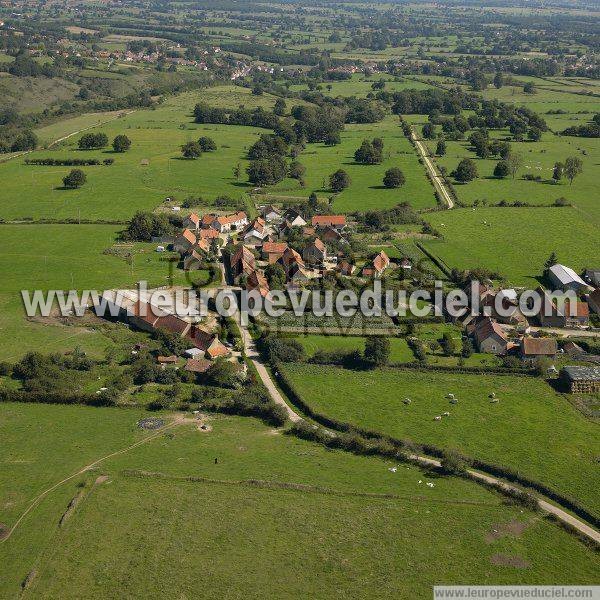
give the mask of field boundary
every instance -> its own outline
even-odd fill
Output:
[[[600,527],[600,518],[583,506],[576,500],[563,495],[544,484],[528,478],[516,471],[478,459],[462,456],[464,460],[476,470],[469,471],[479,479],[489,483],[497,482],[509,489],[517,489],[501,481],[504,479],[512,483],[534,490],[558,504],[561,508],[556,507],[542,499],[538,500],[543,509],[554,514],[563,521],[573,526],[572,520],[577,520],[565,511],[570,511],[588,523],[580,522],[581,526],[577,526],[578,530],[600,545],[600,533],[589,526]],[[377,439],[387,441],[399,447],[412,447],[416,446],[426,454],[437,458],[414,456],[433,466],[440,464],[438,460],[444,457],[444,449],[430,444],[420,444],[411,440],[401,440],[397,438],[332,418],[317,411],[302,397],[289,380],[286,373],[278,365],[277,369],[279,385],[293,405],[322,426],[344,433],[355,432],[368,439]]]

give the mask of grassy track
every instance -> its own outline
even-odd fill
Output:
[[[28,594],[66,597],[105,596],[118,587],[121,594],[210,594],[226,586],[233,595],[286,597],[308,592],[317,598],[354,594],[359,585],[362,597],[428,598],[432,583],[486,581],[500,584],[561,578],[562,583],[593,581],[595,557],[565,532],[520,509],[503,505],[500,498],[469,482],[428,476],[412,466],[390,473],[389,462],[333,451],[272,432],[256,421],[221,416],[209,421],[213,431],[200,434],[193,424],[184,425],[170,434],[110,460],[88,475],[85,488],[78,488],[75,481],[47,497],[6,543],[0,545],[0,555],[7,574],[0,583],[0,594],[11,597],[27,574],[36,570]],[[21,505],[48,481],[62,478],[70,468],[90,461],[90,457],[143,436],[133,425],[139,417],[138,411],[73,407],[2,404],[0,408],[3,443],[0,459],[11,467],[1,474],[0,521],[9,524]],[[252,479],[315,485],[338,491],[337,496],[306,490],[260,488],[232,482]],[[498,554],[517,557],[529,564],[524,570],[492,564]],[[56,526],[68,503],[79,491],[85,494],[62,528]],[[525,531],[495,538],[492,530],[522,521]],[[165,477],[140,479],[122,474],[126,468],[164,473]],[[387,499],[356,496],[355,492],[393,494]],[[177,478],[189,476],[204,477],[215,482],[186,482]],[[99,474],[109,475],[108,482],[91,486]],[[178,569],[164,558],[177,552]],[[566,574],[560,564],[567,560],[573,565]],[[434,481],[433,489],[417,481]],[[415,543],[428,538],[429,544]]]

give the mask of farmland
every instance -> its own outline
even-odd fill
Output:
[[[428,220],[443,233],[443,240],[423,241],[424,246],[451,267],[464,268],[485,267],[499,272],[515,285],[535,286],[542,273],[544,262],[552,252],[556,252],[560,259],[577,270],[585,267],[594,255],[597,237],[597,226],[582,216],[580,211],[574,208],[480,208],[474,209],[459,209],[428,216]],[[551,236],[545,235],[549,231],[553,232]]]
[[[543,480],[553,487],[584,502],[591,509],[598,509],[597,498],[592,483],[595,479],[595,457],[598,453],[597,424],[586,419],[544,381],[539,379],[508,376],[501,377],[446,373],[394,370],[359,372],[323,366],[286,365],[285,371],[302,396],[315,410],[334,418],[399,438],[405,438],[446,448],[455,448],[469,455],[514,469],[536,480]],[[457,405],[450,405],[446,396],[450,392],[456,393],[459,400]],[[321,390],[334,387],[339,391],[336,395],[323,396]],[[432,420],[444,411],[449,411],[452,415],[439,422]],[[500,400],[491,404],[488,395],[494,391]],[[408,396],[413,402],[407,406],[401,401]],[[532,447],[543,448],[543,452],[531,452]]]
[[[27,574],[36,571],[29,584],[29,593],[73,597],[106,595],[117,586],[126,593],[211,593],[224,587],[258,598],[267,588],[280,595],[310,592],[313,597],[327,597],[332,593],[349,593],[360,580],[365,596],[426,597],[431,583],[477,581],[483,572],[487,581],[499,583],[558,577],[556,557],[569,557],[575,562],[567,575],[561,575],[561,582],[592,582],[596,559],[587,549],[564,532],[525,510],[504,505],[499,497],[466,481],[427,476],[414,467],[403,467],[391,474],[389,462],[329,451],[284,435],[275,435],[255,421],[229,417],[210,418],[211,432],[201,434],[193,424],[184,425],[153,441],[101,463],[94,471],[79,477],[47,496],[0,548],[0,555],[9,575],[1,582],[2,595],[12,595]],[[135,427],[139,411],[2,404],[2,460],[11,467],[3,472],[2,503],[1,521],[11,523],[34,494],[97,457],[148,436]],[[317,489],[279,489],[276,482],[304,484],[336,490],[336,495],[319,493]],[[70,500],[79,493],[84,494],[61,528],[57,525]],[[527,568],[506,568],[497,556],[515,557]],[[183,548],[176,571],[162,558]],[[516,523],[516,532],[494,537],[491,530]],[[137,478],[126,473],[133,468],[163,475]],[[250,478],[274,482],[261,487],[236,482]],[[435,545],[415,546],[414,539],[435,539]],[[40,449],[52,446],[54,459],[48,462]],[[389,499],[361,496],[355,493],[393,494]],[[432,489],[418,484],[418,479],[436,482]],[[93,485],[100,474],[108,480]],[[200,578],[192,574],[198,569],[205,574]],[[23,438],[35,442],[24,446]]]

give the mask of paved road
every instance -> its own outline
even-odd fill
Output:
[[[434,187],[441,195],[448,207],[450,209],[454,207],[454,202],[451,195],[448,191],[443,180],[439,174],[436,167],[429,157],[426,149],[423,143],[417,139],[417,137],[411,126],[411,136],[419,153],[421,156],[432,179]]]

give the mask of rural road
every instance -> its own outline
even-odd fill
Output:
[[[422,158],[431,177],[435,189],[439,192],[446,203],[448,208],[450,209],[454,207],[454,202],[451,195],[448,191],[432,160],[428,156],[427,150],[421,141],[418,140],[415,132],[411,125],[411,136],[419,153]]]

